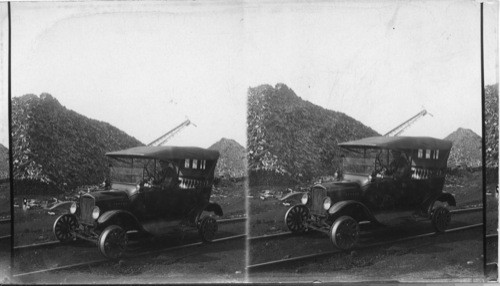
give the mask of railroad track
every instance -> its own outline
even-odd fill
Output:
[[[34,248],[38,248],[49,247],[58,245],[62,245],[62,243],[54,240],[55,241],[51,241],[40,243],[31,244],[25,245],[16,246],[12,249],[14,249],[14,251],[19,250],[24,250]],[[237,218],[225,219],[217,220],[218,224],[226,224],[235,223],[245,221],[248,219],[245,217],[240,217],[242,218]]]
[[[493,233],[491,234],[487,234],[486,237],[487,240],[497,240],[498,242],[498,233]],[[497,259],[493,261],[486,261],[486,266],[492,267],[493,266],[497,266],[498,264],[498,256]]]
[[[315,258],[327,257],[345,252],[338,250],[339,249],[330,251],[314,254],[305,255],[289,258],[265,262],[249,265],[245,268],[249,271],[256,270],[260,269],[264,267],[274,266],[278,266],[289,263],[299,261],[304,261],[309,260]],[[386,241],[360,245],[354,249],[358,250],[375,247],[381,246],[389,244],[399,243],[416,239],[421,238],[433,236],[437,235],[437,232],[429,232],[431,233],[420,234]],[[478,224],[470,225],[446,230],[445,233],[451,233],[459,231],[481,227],[484,225],[480,223]]]
[[[11,223],[11,219],[9,218],[7,219],[0,219],[0,224],[6,224]]]
[[[219,243],[234,240],[242,239],[246,237],[246,234],[240,234],[238,235],[230,236],[217,239],[214,240],[210,243],[199,242],[176,246],[159,249],[144,251],[132,254],[133,255],[127,255],[122,259],[131,259],[149,255],[169,252],[181,249],[184,249],[196,247],[204,245],[209,245],[215,243]],[[81,267],[86,266],[97,265],[107,263],[111,261],[111,260],[104,258],[100,259],[67,265],[50,268],[22,273],[13,274],[12,277],[16,278],[32,275],[51,272],[55,271],[72,269]]]

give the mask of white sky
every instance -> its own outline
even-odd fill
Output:
[[[246,103],[247,89],[262,84],[285,83],[302,98],[325,108],[346,113],[383,134],[420,111],[423,105],[434,117],[427,116],[408,128],[404,135],[444,137],[460,127],[469,128],[481,135],[480,37],[479,4],[473,1],[394,1],[287,2],[242,2],[224,1],[142,2],[12,3],[12,96],[49,92],[65,106],[88,117],[108,122],[140,140],[147,143],[179,124],[188,116],[198,127],[189,126],[171,140],[168,144],[207,147],[223,137],[234,139],[244,146],[246,141]],[[498,4],[485,4],[485,42],[486,84],[498,83]],[[6,129],[0,129],[2,144],[7,145]]]

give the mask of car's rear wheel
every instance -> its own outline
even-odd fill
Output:
[[[444,207],[437,207],[433,212],[432,218],[432,222],[434,229],[438,232],[445,232],[445,231],[448,227],[448,226],[451,221],[451,215],[448,209]]]
[[[356,220],[349,216],[342,216],[334,221],[330,229],[330,238],[333,244],[338,248],[342,250],[349,250],[355,246],[359,238],[359,226]]]
[[[297,205],[292,207],[287,211],[287,212],[285,216],[285,223],[290,231],[293,233],[301,233],[305,232],[307,228],[305,224],[309,216],[309,210],[306,206],[302,205]]]
[[[74,240],[75,236],[74,232],[78,226],[79,225],[77,219],[72,215],[68,214],[64,214],[57,218],[53,226],[53,232],[55,236],[59,241],[64,242],[69,242]]]
[[[111,225],[104,229],[104,231],[100,234],[98,244],[99,249],[102,255],[106,257],[111,259],[115,259],[119,258],[124,255],[126,250],[128,241],[126,233],[124,229],[117,225]]]
[[[207,216],[201,219],[198,226],[198,231],[201,238],[203,242],[212,242],[218,230],[218,226],[217,222],[213,217]]]

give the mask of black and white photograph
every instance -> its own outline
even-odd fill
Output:
[[[177,0],[173,1],[45,1],[0,3],[0,75],[0,284],[83,284],[344,283],[477,283],[498,282],[498,154],[499,2],[474,0],[278,1]]]

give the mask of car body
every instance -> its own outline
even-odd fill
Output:
[[[203,241],[211,241],[217,230],[217,221],[211,216],[201,216],[205,212],[211,212],[222,217],[222,210],[219,205],[210,201],[215,169],[219,155],[218,151],[194,147],[158,146],[141,146],[124,150],[106,153],[109,163],[109,175],[105,183],[105,190],[84,194],[70,207],[70,214],[61,215],[55,222],[53,229],[58,240],[65,242],[77,239],[83,239],[97,243],[102,254],[110,258],[118,258],[124,253],[128,239],[128,233],[137,233],[151,235],[158,235],[177,226],[185,226],[197,228]]]
[[[301,200],[302,204],[291,207],[285,217],[285,223],[292,232],[299,233],[311,229],[327,233],[334,244],[340,249],[350,249],[356,244],[359,233],[359,221],[369,221],[376,224],[383,224],[387,220],[395,216],[408,216],[416,219],[431,220],[436,230],[441,232],[445,230],[450,221],[449,206],[457,206],[453,195],[443,192],[448,157],[453,142],[427,137],[394,137],[378,136],[337,144],[349,155],[343,157],[342,167],[338,172],[336,181],[315,184],[304,193]]]

